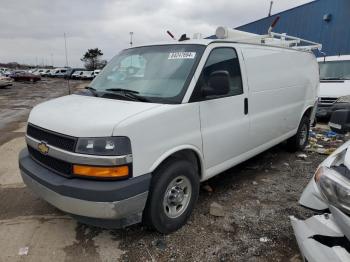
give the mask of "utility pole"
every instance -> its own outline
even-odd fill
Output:
[[[131,48],[133,44],[132,39],[133,41],[133,32],[129,32],[130,36],[130,46]]]
[[[67,66],[68,68],[68,61],[67,48],[66,33],[64,33],[65,50],[66,68]],[[71,94],[71,90],[69,82],[69,78],[67,78],[67,84],[68,92],[69,96]]]
[[[66,63],[66,67],[68,67],[68,61],[67,48],[66,33],[64,33],[64,37],[65,47],[65,55]]]
[[[270,4],[270,6],[268,16],[269,18],[271,16],[273,4],[275,2],[271,1]]]
[[[53,67],[54,66],[53,57],[53,53],[50,54],[51,58],[51,66]]]

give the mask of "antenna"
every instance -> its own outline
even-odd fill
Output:
[[[280,19],[280,16],[277,16],[272,23],[268,30],[268,35],[271,35],[271,33],[273,29],[276,25]]]
[[[269,18],[271,15],[273,4],[275,2],[271,1],[270,4],[268,16]]]
[[[176,39],[172,33],[168,30],[166,31],[169,36],[174,40],[176,41]]]

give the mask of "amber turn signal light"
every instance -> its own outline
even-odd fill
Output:
[[[73,172],[75,175],[91,177],[100,178],[118,178],[127,177],[129,174],[129,167],[127,166],[107,167],[93,166],[77,165],[73,165]]]

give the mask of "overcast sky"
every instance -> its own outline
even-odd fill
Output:
[[[191,37],[194,32],[199,32],[205,35],[212,35],[216,27],[220,25],[235,27],[267,16],[270,0],[88,0],[0,0],[0,62],[16,61],[21,63],[38,64],[46,63],[50,65],[53,60],[55,66],[65,66],[64,40],[63,35],[65,31],[67,35],[68,61],[70,66],[81,66],[80,58],[87,49],[97,47],[103,51],[104,58],[108,60],[121,50],[129,46],[129,31],[134,32],[134,43],[138,45],[155,41],[169,40],[165,32],[169,30],[178,36],[185,32]],[[285,10],[312,1],[310,0],[274,0],[273,13]]]

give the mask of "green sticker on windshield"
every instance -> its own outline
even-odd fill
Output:
[[[173,59],[194,59],[196,54],[196,52],[171,52],[173,53],[169,53],[168,59],[172,60]]]

